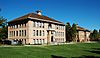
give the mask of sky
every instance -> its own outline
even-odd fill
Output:
[[[1,11],[0,12],[0,16],[2,16],[10,21],[21,16],[25,15],[29,13],[36,13],[37,10],[42,10],[42,15],[43,15],[53,18],[66,24],[68,22],[72,23],[70,24],[76,23],[80,26],[90,30],[97,29],[97,30],[100,29],[100,0],[0,0],[0,7]]]

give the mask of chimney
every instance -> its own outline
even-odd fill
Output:
[[[38,15],[42,15],[41,12],[43,11],[40,10],[38,10],[36,11]]]

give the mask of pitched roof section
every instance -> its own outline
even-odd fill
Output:
[[[43,15],[39,15],[34,13],[30,13],[28,14],[23,16],[15,19],[7,23],[9,23],[14,22],[22,20],[24,20],[30,17],[34,18],[38,18],[39,19],[51,21],[60,23],[61,24],[65,25],[65,24],[61,22],[48,17]]]
[[[77,25],[77,30],[80,31],[86,31],[90,32],[90,31],[82,27],[78,26]]]

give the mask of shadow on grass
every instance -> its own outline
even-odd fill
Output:
[[[96,56],[90,56],[82,55],[84,56],[76,57],[71,57],[74,58],[100,58],[100,57]]]
[[[90,55],[81,55],[83,56],[75,57],[70,57],[73,58],[100,58],[100,56]],[[100,48],[93,48],[89,50],[83,50],[85,51],[93,53],[100,54]]]
[[[95,50],[100,50],[100,48],[91,48]]]
[[[90,52],[98,54],[100,54],[100,51],[88,51]]]
[[[100,58],[100,56],[90,55],[81,55],[83,56],[75,57],[70,57],[73,58]],[[100,54],[100,48],[93,48],[89,50],[83,50],[85,51],[93,53]],[[69,58],[67,57],[60,56],[52,55],[50,56],[53,58]]]
[[[52,58],[67,58],[62,56],[61,56],[51,55]]]
[[[93,53],[100,54],[100,48],[92,48],[92,50],[85,50],[85,51]]]

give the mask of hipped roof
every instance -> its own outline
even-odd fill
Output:
[[[56,22],[60,24],[66,25],[62,22],[58,21],[54,19],[43,15],[39,15],[34,13],[29,13],[29,14],[22,16],[13,20],[8,22],[9,23],[16,22],[17,21],[24,20],[30,17],[33,18],[35,18],[45,20]]]

